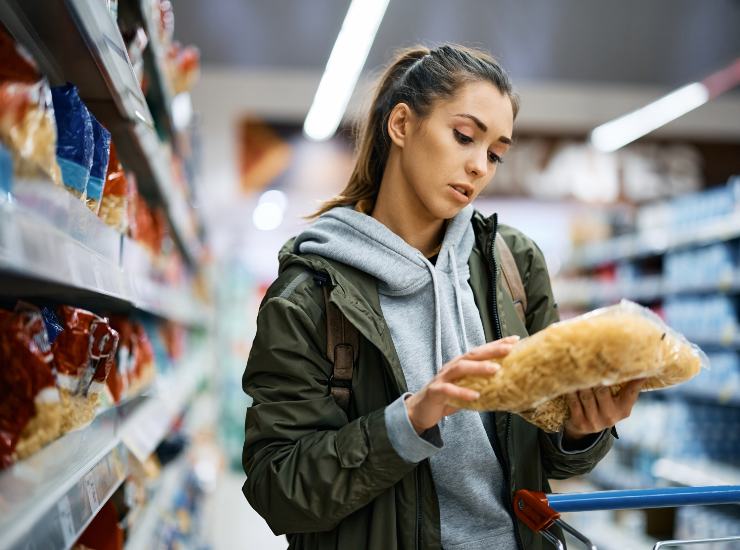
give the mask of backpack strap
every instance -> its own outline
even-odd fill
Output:
[[[354,364],[357,359],[359,350],[359,334],[356,328],[349,322],[336,305],[329,300],[329,293],[330,287],[327,283],[322,286],[325,305],[326,317],[327,347],[327,356],[333,365],[333,372],[329,381],[330,392],[338,405],[348,414],[352,393],[352,380]]]
[[[509,247],[500,233],[496,233],[495,244],[500,256],[502,272],[504,277],[504,282],[513,300],[518,316],[526,326],[527,297],[520,274],[513,255]]]

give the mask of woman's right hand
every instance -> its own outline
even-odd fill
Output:
[[[450,399],[458,399],[466,401],[473,401],[479,398],[479,393],[473,390],[456,385],[454,382],[465,376],[489,376],[495,374],[501,366],[490,360],[504,358],[511,350],[514,344],[519,340],[519,336],[510,336],[475,348],[445,364],[439,373],[423,388],[406,399],[405,403],[412,426],[420,434],[439,423],[442,418],[454,413],[459,409],[448,404]]]

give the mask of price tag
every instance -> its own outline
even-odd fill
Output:
[[[57,504],[57,511],[63,537],[64,538],[65,546],[69,547],[76,541],[76,534],[74,526],[74,522],[72,516],[71,508],[68,497],[65,495]]]
[[[88,496],[89,501],[92,512],[95,513],[100,505],[95,482],[93,475],[93,471],[84,478],[84,483],[86,492]]]

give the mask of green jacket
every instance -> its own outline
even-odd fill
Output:
[[[291,240],[280,251],[280,273],[261,303],[257,321],[257,331],[243,378],[243,390],[253,398],[253,404],[247,411],[243,465],[248,478],[242,488],[247,499],[276,534],[287,534],[291,549],[408,550],[440,548],[440,524],[437,498],[428,459],[418,464],[406,463],[395,451],[388,438],[383,409],[408,389],[380,305],[375,279],[359,270],[318,256],[293,254]],[[559,319],[543,255],[535,243],[513,228],[497,225],[495,215],[487,219],[477,212],[472,219],[477,241],[470,258],[470,281],[488,342],[507,335],[535,333]],[[492,442],[510,489],[504,500],[510,504],[514,491],[523,488],[549,492],[548,478],[561,479],[589,472],[611,447],[612,435],[606,435],[590,450],[574,455],[563,454],[544,432],[511,413],[494,413],[497,436]],[[349,417],[334,401],[327,388],[333,367],[325,355],[326,343],[323,292],[319,284],[331,284],[331,299],[361,334],[359,357],[352,379],[353,396]],[[515,257],[527,295],[526,328],[517,315],[514,304],[501,282],[498,255],[492,245],[498,228]],[[551,548],[545,540],[517,521],[517,537],[523,550]]]

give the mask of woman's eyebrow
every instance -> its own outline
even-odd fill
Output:
[[[482,122],[479,118],[474,115],[467,113],[459,113],[453,116],[458,116],[466,118],[472,120],[481,131],[485,132],[489,131],[487,125]],[[513,144],[511,138],[504,136],[499,136],[498,141],[507,145]]]

